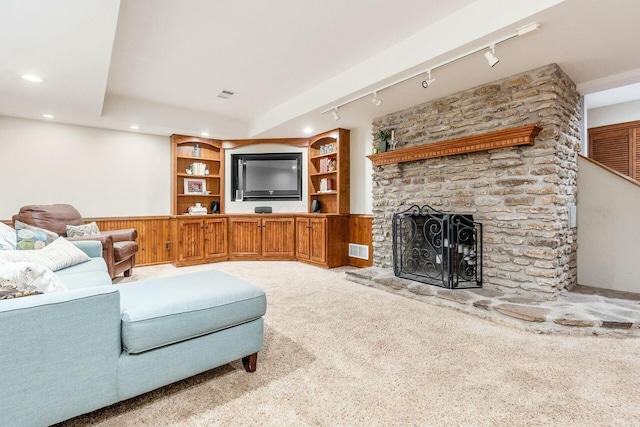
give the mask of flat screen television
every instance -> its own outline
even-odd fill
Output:
[[[302,200],[302,153],[257,153],[255,154],[232,154],[232,199],[237,201],[248,200],[262,201],[277,200]]]

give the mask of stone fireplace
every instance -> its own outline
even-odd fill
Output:
[[[577,231],[569,226],[569,206],[576,203],[576,183],[581,113],[580,98],[572,81],[556,64],[546,66],[376,119],[373,123],[373,134],[382,129],[395,129],[396,152],[373,155],[373,231],[374,267],[393,269],[393,248],[392,229],[393,215],[415,206],[428,205],[438,210],[456,214],[469,214],[483,226],[482,253],[482,287],[553,300],[563,289],[570,289],[576,282]],[[483,141],[487,134],[506,132],[516,128],[537,129],[529,135],[532,140],[510,146],[473,144],[473,137]],[[437,156],[401,156],[406,153],[456,141],[463,141],[481,151],[444,151]],[[379,160],[396,154],[397,160],[383,164]]]

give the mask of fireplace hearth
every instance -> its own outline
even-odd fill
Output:
[[[451,289],[482,288],[482,224],[473,221],[473,215],[443,213],[427,205],[421,207],[414,205],[405,211],[393,214],[393,258],[394,274],[399,277]]]

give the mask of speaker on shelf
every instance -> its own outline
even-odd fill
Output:
[[[272,207],[268,206],[264,206],[260,207],[255,207],[255,213],[272,213]]]
[[[217,201],[213,201],[212,203],[211,201],[210,209],[211,213],[217,214],[218,212],[219,214],[219,204]]]
[[[319,200],[312,200],[311,207],[312,212],[316,213],[320,213],[321,209],[321,204]]]

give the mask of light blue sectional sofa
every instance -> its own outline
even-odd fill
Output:
[[[0,301],[0,365],[2,369],[0,376],[0,426],[46,426],[117,402],[242,358],[245,369],[250,372],[255,371],[257,352],[263,348],[263,316],[266,310],[266,296],[260,288],[222,272],[206,271],[165,278],[113,285],[103,258],[101,244],[95,241],[73,242],[90,256],[92,260],[55,272],[70,290]]]

